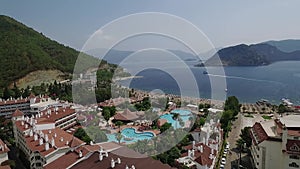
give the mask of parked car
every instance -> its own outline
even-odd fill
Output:
[[[227,141],[225,149],[229,149],[230,147],[230,145]]]
[[[226,163],[226,159],[224,158],[221,159],[221,164],[225,165]]]

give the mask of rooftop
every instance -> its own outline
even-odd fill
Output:
[[[50,108],[40,112],[40,116],[41,117],[37,118],[37,123],[44,122],[54,122],[62,118],[75,113],[75,109],[71,109],[70,107],[56,107],[58,108],[53,107],[51,108]]]
[[[4,100],[0,101],[0,106],[4,105],[17,104],[24,103],[28,102],[29,104],[30,99],[26,98],[24,99],[14,99]]]
[[[261,123],[260,123],[262,127],[267,135],[267,136],[271,137],[275,137],[276,135],[274,128],[274,121],[272,120],[268,120],[270,121],[265,121]]]
[[[132,121],[138,119],[139,117],[136,112],[132,112],[128,109],[126,109],[121,113],[117,113],[114,117],[115,120],[128,121]]]
[[[251,134],[252,139],[254,140],[256,144],[258,144],[262,142],[267,139],[268,139],[268,136],[263,127],[261,123],[257,123],[257,121],[253,126],[251,131],[253,132],[250,132]]]
[[[118,154],[114,151],[113,151],[108,154],[108,158],[104,157],[102,161],[99,161],[99,152],[96,152],[91,155],[88,159],[84,160],[72,167],[72,169],[79,169],[83,168],[96,169],[100,169],[98,168],[105,169],[111,169],[111,161],[112,159],[117,160],[117,158],[120,158],[121,162],[121,164],[116,163],[114,169],[125,169],[127,165],[129,168],[133,165],[138,169],[154,169],[152,168],[159,169],[172,169],[169,165],[161,163],[160,161],[152,159],[151,157],[141,158],[132,158],[116,155]],[[120,149],[129,149],[125,147],[121,148],[117,150],[120,151]]]
[[[84,145],[78,148],[74,151],[71,151],[62,156],[56,160],[43,167],[46,169],[54,169],[65,168],[70,167],[70,166],[75,164],[79,159],[80,161],[79,155],[79,151],[81,150],[84,158],[88,153],[92,153],[100,150],[100,146],[105,150],[109,151],[114,150],[120,148],[120,145],[113,143],[107,142],[105,143],[101,143],[93,145]]]
[[[191,144],[189,145],[184,147],[185,150],[196,150],[193,152],[195,152],[192,158],[195,161],[201,165],[204,166],[206,165],[210,167],[213,163],[214,158],[210,158],[210,155],[212,151],[213,153],[212,155],[216,156],[217,151],[202,143],[197,143],[194,147],[193,144]],[[181,157],[189,157],[189,156],[188,152],[186,152],[182,154]]]
[[[24,115],[24,113],[18,109],[16,109],[14,113],[13,112],[12,117],[19,117]]]
[[[29,148],[29,149],[33,151],[37,151],[41,153],[41,155],[46,156],[48,155],[57,149],[62,148],[66,148],[71,147],[71,144],[76,141],[76,145],[80,145],[85,143],[70,134],[59,128],[54,128],[56,129],[48,130],[42,130],[33,134],[32,136],[29,135],[25,137],[26,144]],[[45,148],[45,144],[47,143],[49,144],[49,148],[47,151]],[[43,145],[40,145],[40,139],[44,140],[42,141]],[[37,135],[37,139],[35,141],[34,139],[35,135]]]
[[[300,119],[300,115],[287,115],[289,116],[285,116],[278,119],[288,128],[295,128],[299,127],[300,129],[300,122],[299,124]]]

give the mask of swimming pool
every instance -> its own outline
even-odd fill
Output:
[[[139,140],[143,140],[148,139],[148,140],[154,137],[154,134],[151,132],[136,132],[136,129],[132,128],[126,128],[122,130],[121,133],[123,137],[121,140],[121,142],[129,143],[133,143],[138,141]],[[107,134],[108,140],[108,142],[115,141],[113,142],[118,142],[118,140],[116,138],[116,134]]]
[[[177,113],[181,116],[178,117],[181,118],[184,123],[186,123],[192,115],[190,111],[189,110],[175,109],[170,112],[172,113]],[[178,120],[174,120],[173,118],[173,114],[165,114],[161,116],[160,115],[160,119],[165,119],[169,122],[167,123],[171,123],[173,128],[175,129],[179,128],[181,128],[184,127],[180,125]]]

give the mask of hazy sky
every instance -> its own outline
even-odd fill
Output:
[[[300,14],[300,0],[253,0],[249,1],[235,0],[228,0],[224,1],[216,0],[209,0],[205,1],[195,0],[184,1],[174,0],[152,0],[148,1],[136,0],[106,0],[108,1],[92,0],[87,1],[79,0],[53,0],[49,1],[31,0],[26,1],[2,0],[0,3],[0,13],[6,15],[10,16],[20,21],[51,38],[76,49],[81,49],[86,40],[98,29],[109,22],[122,16],[139,12],[161,12],[173,14],[186,19],[194,24],[206,34],[216,47],[222,47],[242,43],[254,43],[269,40],[292,39],[300,39],[300,22],[299,18]]]

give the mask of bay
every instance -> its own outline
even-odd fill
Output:
[[[277,104],[280,103],[282,98],[288,98],[295,104],[300,104],[300,61],[286,61],[282,62],[278,62],[267,66],[249,67],[224,67],[225,76],[218,74],[203,74],[203,72],[207,70],[203,67],[194,67],[195,62],[188,62],[188,67],[192,72],[197,82],[200,95],[203,98],[211,98],[211,84],[209,78],[226,78],[227,89],[226,96],[237,96],[240,101],[243,102],[253,103],[261,99],[266,99],[273,103]],[[143,78],[132,79],[119,82],[123,85],[132,88],[149,91],[156,90],[160,90],[167,93],[180,95],[183,91],[180,91],[180,87],[177,83],[178,80],[173,78],[170,74],[158,69],[146,69],[146,68],[135,75],[143,76]],[[170,63],[170,69],[181,77],[185,77],[185,74],[181,74],[186,67],[177,67],[175,63]],[[195,96],[195,91],[186,87],[184,90],[185,95],[193,97]],[[129,64],[124,67],[131,72],[136,72],[135,66]]]

